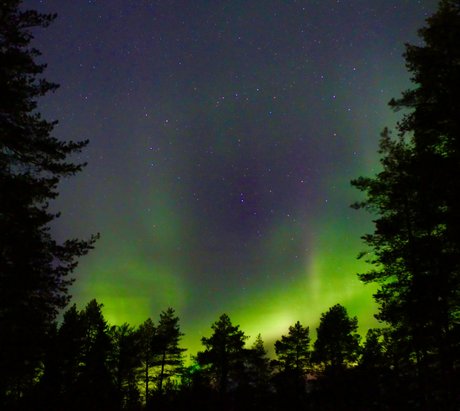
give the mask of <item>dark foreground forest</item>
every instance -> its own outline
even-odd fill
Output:
[[[98,236],[85,240],[70,239],[60,244],[51,235],[50,225],[58,215],[49,212],[48,203],[57,197],[58,181],[81,171],[84,166],[69,160],[86,147],[87,142],[61,141],[52,136],[55,123],[43,119],[36,109],[38,99],[58,87],[41,77],[46,66],[37,63],[40,52],[32,47],[32,29],[47,27],[56,17],[22,9],[20,0],[0,1],[0,409],[5,410],[302,410],[460,410],[460,180],[460,0],[443,0],[419,33],[422,45],[407,45],[404,57],[414,86],[389,104],[404,114],[395,131],[384,130],[380,140],[380,170],[374,177],[359,177],[351,183],[364,194],[364,200],[352,206],[372,213],[375,230],[362,238],[367,248],[361,257],[368,261],[370,270],[359,275],[363,282],[378,284],[376,299],[380,328],[370,330],[362,342],[357,333],[357,318],[350,318],[345,308],[337,303],[320,317],[316,340],[311,344],[309,328],[297,321],[275,344],[276,359],[268,360],[261,336],[248,347],[245,332],[224,313],[201,340],[203,348],[190,363],[184,363],[186,347],[182,347],[179,320],[171,307],[160,314],[158,321],[147,320],[138,327],[108,324],[103,317],[100,304],[93,299],[82,311],[71,305],[68,291],[78,259],[91,250]],[[60,312],[65,312],[61,323],[56,322]]]

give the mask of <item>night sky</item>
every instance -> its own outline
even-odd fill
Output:
[[[110,323],[138,325],[150,316],[155,322],[161,311],[171,305],[180,317],[184,345],[193,355],[200,347],[200,337],[210,335],[210,326],[224,311],[252,338],[260,332],[268,345],[287,331],[288,326],[298,320],[314,329],[318,324],[320,314],[336,303],[344,304],[352,315],[358,316],[362,333],[374,324],[373,287],[361,284],[356,275],[367,267],[355,257],[364,247],[359,237],[372,229],[371,216],[349,207],[361,194],[350,186],[350,180],[361,175],[373,175],[378,169],[377,143],[383,126],[393,126],[397,119],[386,103],[410,85],[402,56],[405,42],[417,42],[416,31],[435,9],[436,1],[396,0],[76,0],[24,1],[25,6],[44,12],[58,12],[58,18],[48,29],[37,31],[34,45],[43,52],[42,61],[48,63],[46,78],[62,85],[57,92],[40,100],[39,109],[48,120],[60,120],[53,136],[64,139],[90,139],[90,146],[75,160],[89,162],[83,173],[60,184],[60,197],[51,207],[63,213],[52,229],[58,239],[102,233],[94,251],[81,260],[71,292],[80,309],[93,297],[105,305],[104,314]]]

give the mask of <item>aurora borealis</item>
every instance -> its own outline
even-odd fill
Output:
[[[390,111],[386,103],[410,85],[402,56],[405,42],[417,42],[416,31],[435,8],[436,1],[394,0],[95,0],[91,1],[27,0],[23,5],[45,12],[58,12],[58,18],[48,29],[35,33],[35,43],[48,67],[45,77],[62,85],[58,91],[42,100],[39,107],[46,118],[60,120],[54,136],[65,139],[90,139],[90,145],[79,158],[89,164],[81,174],[62,183],[59,198],[52,206],[63,213],[52,230],[59,239],[102,233],[94,251],[81,260],[71,292],[80,308],[93,297],[104,304],[108,322],[138,324],[150,316],[155,322],[161,310],[172,306],[180,317],[184,344],[192,355],[200,348],[200,337],[209,335],[210,326],[224,311],[250,337],[261,333],[268,346],[298,320],[314,329],[321,313],[336,303],[344,304],[352,315],[357,315],[362,331],[373,325],[372,289],[360,283],[356,275],[367,268],[355,258],[363,246],[359,237],[371,229],[371,216],[348,207],[361,195],[350,186],[350,179],[374,173],[378,166],[377,143],[383,126],[393,126],[398,117]]]

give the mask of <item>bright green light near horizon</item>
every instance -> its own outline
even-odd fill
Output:
[[[230,304],[226,302],[225,311],[230,317],[233,323],[240,325],[245,334],[251,337],[248,344],[260,333],[270,354],[273,355],[273,343],[288,332],[288,327],[299,321],[306,326],[310,326],[313,338],[322,313],[337,303],[344,305],[351,316],[358,316],[359,331],[363,336],[368,329],[377,326],[376,320],[372,317],[377,308],[371,295],[376,291],[374,286],[365,285],[359,281],[356,273],[365,271],[369,268],[364,262],[356,260],[356,255],[361,247],[359,237],[356,233],[350,231],[350,223],[344,223],[333,219],[327,223],[321,222],[322,230],[315,244],[312,254],[304,256],[305,264],[301,271],[288,273],[292,281],[282,277],[269,286],[261,286],[256,283],[252,289],[246,290]],[[186,338],[192,353],[203,348],[199,344],[200,336],[209,336],[211,332],[210,325],[217,319],[217,315],[210,319],[208,312],[202,320],[191,328],[193,334],[200,333],[194,340],[192,335]],[[267,241],[274,248],[270,252],[276,252],[276,247],[283,243],[278,237]],[[285,227],[278,226],[272,233],[274,237],[290,231]]]
[[[170,270],[157,264],[153,266],[141,258],[131,257],[115,258],[112,263],[92,267],[95,274],[91,280],[87,281],[86,288],[79,294],[87,294],[89,298],[95,297],[104,304],[104,312],[108,321],[114,324],[120,324],[124,322],[134,322],[139,324],[151,316],[152,301],[167,308],[173,300],[177,310],[181,310],[181,303],[184,299],[184,291],[180,279]]]
[[[314,335],[322,313],[335,304],[340,303],[348,309],[350,315],[358,317],[360,332],[364,335],[368,328],[376,326],[373,316],[376,310],[372,297],[375,288],[363,285],[355,274],[363,268],[362,263],[350,260],[350,256],[346,251],[333,250],[337,258],[331,258],[330,254],[320,253],[314,257],[303,273],[298,273],[298,280],[286,287],[281,284],[275,285],[272,289],[259,292],[257,296],[252,296],[250,303],[243,305],[231,311],[231,317],[234,322],[240,324],[243,330],[253,338],[260,332],[269,349],[272,343],[282,335],[287,333],[288,327],[298,321],[309,327]]]
[[[357,262],[345,249],[341,251],[332,246],[327,254],[318,252],[305,267],[304,271],[293,276],[298,279],[290,283],[276,283],[267,289],[250,289],[247,294],[243,293],[230,304],[226,302],[226,310],[235,324],[239,324],[244,332],[253,339],[260,332],[270,352],[274,341],[287,332],[288,327],[298,321],[310,327],[313,334],[321,314],[337,302],[346,306],[351,315],[357,315],[363,333],[374,324],[371,319],[375,309],[371,296],[372,290],[360,283],[355,274],[363,268],[362,263]],[[118,324],[128,322],[132,325],[138,325],[150,316],[156,322],[159,313],[153,313],[150,307],[152,300],[158,301],[164,298],[164,308],[172,304],[181,319],[183,315],[182,304],[185,298],[185,291],[181,289],[179,280],[171,281],[171,274],[166,271],[153,271],[147,266],[136,261],[124,266],[128,271],[132,270],[137,273],[136,278],[123,281],[123,277],[117,276],[117,280],[108,284],[106,278],[114,274],[120,261],[116,259],[110,266],[105,266],[100,278],[89,285],[89,292],[104,304],[104,313],[110,324]],[[193,354],[202,349],[200,342],[201,337],[211,335],[211,325],[221,313],[203,313],[202,320],[192,324],[180,323],[185,335],[182,345],[188,349],[188,354]],[[144,278],[152,278],[155,286]],[[119,272],[124,271],[122,267],[118,267]],[[163,289],[157,286],[163,282]],[[336,258],[331,258],[330,251]],[[132,283],[138,283],[135,288]]]
[[[273,349],[273,342],[287,332],[289,326],[298,321],[311,328],[313,336],[321,314],[337,302],[345,305],[351,315],[357,315],[362,333],[375,324],[372,316],[376,309],[371,296],[374,289],[363,285],[355,274],[367,270],[362,262],[357,261],[355,257],[361,247],[357,228],[329,205],[323,207],[307,233],[301,231],[299,223],[289,218],[274,221],[261,244],[260,265],[253,269],[267,273],[267,280],[262,283],[259,275],[254,275],[255,282],[231,295],[221,297],[221,312],[211,312],[205,309],[191,316],[184,310],[195,309],[194,299],[201,297],[191,294],[188,284],[186,263],[177,252],[177,248],[182,242],[200,234],[184,232],[184,215],[174,210],[174,193],[169,195],[157,196],[152,204],[152,212],[148,216],[135,210],[142,205],[140,199],[128,221],[118,223],[117,228],[118,236],[104,236],[94,253],[90,255],[85,268],[86,277],[76,283],[78,300],[84,304],[93,298],[104,304],[104,315],[110,324],[121,324],[126,321],[135,327],[150,317],[156,322],[161,311],[170,306],[174,308],[180,319],[181,330],[185,333],[182,345],[193,355],[202,348],[201,337],[210,335],[212,323],[224,312],[250,337],[249,344],[260,332],[270,353]],[[292,254],[291,246],[300,250],[299,241],[303,241],[309,247],[294,265],[289,259]],[[330,203],[343,204],[344,193],[337,193]],[[341,180],[335,185],[341,188],[344,184]]]

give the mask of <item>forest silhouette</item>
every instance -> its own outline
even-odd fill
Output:
[[[56,16],[21,10],[21,1],[9,0],[0,2],[0,409],[5,410],[302,410],[459,410],[460,406],[460,206],[458,198],[460,188],[460,0],[440,0],[437,10],[419,32],[421,45],[406,45],[405,60],[414,86],[389,103],[391,107],[404,113],[394,133],[385,128],[380,138],[380,170],[374,177],[359,177],[351,183],[364,194],[364,200],[352,206],[372,213],[375,231],[362,237],[367,250],[361,255],[369,264],[369,271],[358,275],[364,283],[375,283],[380,327],[369,330],[363,342],[357,332],[359,319],[349,316],[345,307],[337,303],[320,316],[315,342],[311,342],[309,326],[297,321],[275,343],[275,358],[269,359],[261,335],[248,347],[246,334],[224,312],[210,327],[210,333],[201,339],[202,349],[186,364],[179,319],[172,307],[164,310],[156,321],[149,318],[139,326],[110,324],[103,318],[102,304],[93,299],[81,311],[70,305],[69,289],[78,260],[95,246],[97,234],[87,240],[71,239],[59,244],[50,233],[50,225],[57,217],[47,207],[58,195],[58,181],[81,171],[86,164],[75,164],[69,159],[85,148],[87,142],[63,142],[51,136],[56,123],[44,120],[37,111],[37,100],[58,87],[41,77],[46,65],[35,62],[41,53],[31,46],[31,29],[48,27]],[[62,311],[64,319],[56,321]]]

